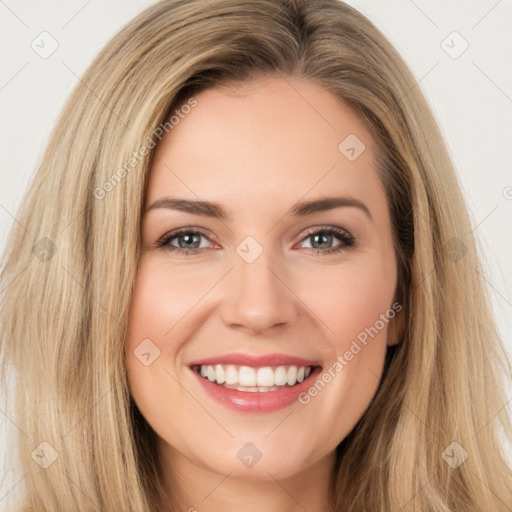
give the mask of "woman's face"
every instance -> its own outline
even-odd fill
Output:
[[[336,445],[344,439],[368,407],[379,385],[387,345],[397,342],[397,312],[402,306],[393,303],[397,274],[386,194],[375,170],[375,145],[363,124],[350,109],[325,90],[309,82],[291,79],[268,78],[241,86],[234,91],[213,89],[197,94],[195,107],[180,111],[181,116],[156,149],[149,180],[143,224],[143,245],[130,317],[126,356],[130,389],[137,406],[159,437],[160,450],[172,470],[190,467],[259,480],[290,477],[299,471],[332,459]]]

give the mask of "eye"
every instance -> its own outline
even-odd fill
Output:
[[[333,226],[325,226],[308,233],[307,236],[302,240],[312,240],[310,248],[315,251],[318,255],[322,254],[323,255],[337,253],[346,250],[354,245],[355,241],[355,237],[343,229]],[[341,241],[338,245],[332,246],[333,240],[336,238]]]
[[[206,247],[201,245],[201,237],[207,239],[206,235],[201,230],[188,228],[182,228],[182,229],[165,234],[157,243],[157,247],[164,247],[177,253],[182,253],[186,255],[196,252]],[[175,239],[183,241],[178,241],[178,247],[170,243]]]
[[[312,240],[310,247],[305,247],[323,255],[335,253],[345,250],[354,245],[355,241],[355,237],[342,228],[331,226],[324,226],[308,233],[302,240]],[[201,230],[194,228],[183,228],[166,234],[157,242],[157,247],[167,249],[179,254],[183,254],[187,255],[199,252],[208,247],[208,243],[205,245],[201,243],[201,238],[209,240],[205,233]],[[336,238],[341,242],[333,247],[332,243]],[[177,246],[173,243],[177,239]]]

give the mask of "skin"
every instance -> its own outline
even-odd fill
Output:
[[[398,342],[398,314],[306,405],[297,402],[276,412],[254,414],[230,410],[209,397],[187,365],[193,360],[235,352],[259,355],[283,353],[320,361],[323,368],[329,368],[365,328],[372,326],[392,306],[398,277],[386,193],[375,169],[374,143],[363,123],[345,104],[323,88],[304,80],[269,77],[229,89],[211,89],[196,95],[197,106],[167,134],[157,148],[150,173],[146,197],[147,207],[164,196],[219,202],[231,216],[221,220],[165,208],[148,209],[142,220],[143,247],[136,280],[126,347],[126,360],[130,390],[141,412],[157,434],[164,467],[163,478],[169,494],[179,500],[180,510],[217,511],[325,511],[327,507],[327,485],[333,468],[335,447],[346,437],[368,407],[377,390],[382,372],[387,346]],[[366,204],[372,218],[356,207],[346,206],[298,218],[286,213],[295,202],[328,196],[348,196]],[[182,227],[201,228],[207,233],[199,238],[200,248],[187,256],[156,245],[163,235]],[[335,235],[323,245],[308,233],[309,228],[339,226],[355,237],[354,245],[334,254],[317,253],[344,243]],[[350,134],[356,134],[367,148],[352,162],[337,147]],[[249,265],[235,250],[247,236],[252,236],[264,251]],[[159,356],[147,367],[134,354],[134,350],[148,337],[160,350]],[[263,454],[260,460],[250,468],[241,463],[236,453],[249,441]],[[170,241],[173,247],[188,247],[183,235]]]

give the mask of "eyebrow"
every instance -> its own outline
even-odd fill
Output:
[[[156,209],[171,209],[184,212],[213,218],[221,220],[225,220],[229,218],[228,212],[218,203],[199,200],[191,200],[167,197],[162,197],[154,202],[146,209],[145,214],[150,211]],[[354,207],[360,209],[372,221],[372,217],[369,209],[362,201],[349,197],[324,197],[318,199],[306,201],[300,201],[294,204],[287,213],[287,215],[302,217],[315,213],[327,211],[341,207]]]

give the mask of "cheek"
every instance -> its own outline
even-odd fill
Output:
[[[129,387],[135,401],[146,418],[152,420],[152,426],[156,428],[161,416],[161,405],[165,403],[177,403],[186,406],[188,400],[174,378],[181,379],[182,359],[181,347],[186,345],[188,339],[193,336],[201,322],[197,315],[204,303],[204,296],[214,286],[223,272],[208,265],[198,266],[192,271],[185,265],[170,264],[162,259],[162,255],[145,255],[140,259],[136,280],[134,293],[130,310],[127,337],[125,341],[125,358]]]
[[[371,400],[378,386],[382,372],[387,346],[387,334],[391,319],[396,315],[392,304],[396,286],[396,273],[395,260],[392,251],[376,251],[365,257],[356,257],[349,263],[331,267],[315,274],[314,285],[304,289],[303,299],[311,308],[324,326],[325,338],[328,342],[328,356],[329,362],[323,372],[329,393],[322,392],[326,415],[332,418],[341,414],[345,421],[349,416],[355,420],[360,416]],[[338,406],[341,402],[345,407],[341,413]],[[324,389],[319,384],[318,389]]]
[[[147,409],[146,405],[162,403],[163,391],[162,381],[166,363],[173,354],[172,332],[173,326],[179,321],[180,304],[183,304],[183,297],[185,290],[180,290],[173,281],[171,276],[166,277],[164,272],[159,272],[158,267],[152,266],[150,261],[143,257],[139,264],[135,288],[129,315],[129,321],[127,337],[125,344],[125,358],[129,384],[134,398],[141,410]]]
[[[332,444],[336,444],[348,434],[367,409],[378,388],[383,369],[386,352],[387,331],[390,319],[396,315],[392,305],[396,282],[393,259],[358,260],[357,264],[329,268],[328,273],[317,273],[315,277],[316,287],[310,287],[305,301],[322,321],[328,342],[329,360],[319,377],[302,397],[301,402],[318,423],[328,426],[326,436]]]
[[[391,307],[396,285],[396,276],[394,259],[362,258],[352,264],[343,264],[336,267],[331,267],[315,273],[314,280],[304,291],[305,301],[327,328],[332,350],[339,354],[347,350],[352,340],[359,339],[364,339],[370,329],[375,338],[385,339],[388,322],[380,320]],[[375,334],[374,327],[380,332]]]
[[[127,350],[133,351],[141,341],[147,338],[158,340],[158,345],[161,352],[161,359],[168,359],[178,348],[172,340],[176,338],[175,334],[179,331],[180,339],[184,339],[184,326],[188,325],[188,315],[192,314],[194,307],[218,278],[210,269],[203,272],[184,270],[178,266],[174,267],[150,257],[143,257],[139,265],[135,290],[129,317],[128,339],[126,344]]]

